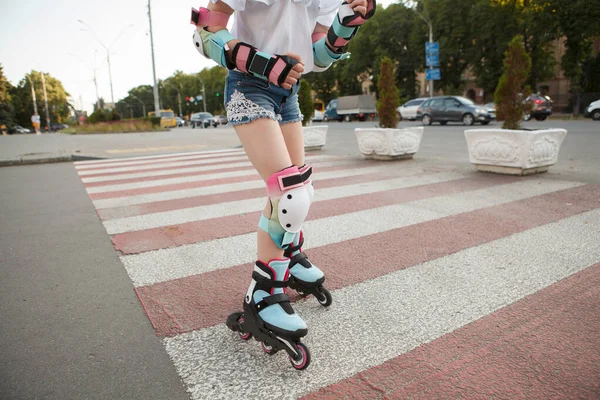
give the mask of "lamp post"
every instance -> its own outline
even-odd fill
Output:
[[[154,104],[156,115],[160,117],[160,103],[159,92],[156,77],[156,72],[154,51],[153,40],[152,24],[151,11],[151,4],[150,0],[148,0],[148,10],[149,26],[149,30],[151,49],[152,60],[153,76],[153,84]]]
[[[42,83],[44,98],[45,109],[46,119],[46,126],[49,131],[50,129],[50,120],[48,104],[47,99],[47,95],[45,81],[45,73],[41,72]]]
[[[110,51],[115,44],[118,40],[125,32],[129,28],[133,26],[133,24],[128,25],[124,27],[116,38],[111,45],[107,47],[97,36],[89,25],[82,20],[78,19],[77,21],[86,27],[88,32],[97,40],[106,51],[107,55],[107,62],[108,66],[110,87],[111,95],[111,101],[113,105],[115,104],[114,99],[113,87],[111,66],[110,61]]]
[[[433,43],[433,33],[431,21],[423,16],[418,10],[416,7],[414,9],[421,18],[428,24],[429,30],[429,43]],[[430,97],[433,97],[434,85],[434,81],[430,80],[429,88],[430,90]],[[430,66],[429,69],[433,69],[433,66]]]
[[[203,109],[205,113],[206,111],[206,101],[205,86],[204,81],[203,83],[202,79],[198,78],[198,79],[202,84],[203,102]]]

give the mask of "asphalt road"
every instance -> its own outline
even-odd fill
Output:
[[[161,342],[140,306],[128,277],[71,163],[0,168],[1,200],[0,225],[0,399],[182,399],[189,398]],[[206,148],[240,146],[232,128],[222,127],[216,129],[198,130],[183,128],[155,135],[93,135],[77,138],[78,151],[93,149],[109,156],[144,155],[187,151],[176,147],[181,144]],[[600,164],[597,155],[600,150],[600,123],[589,121],[559,121],[527,122],[526,128],[563,127],[569,131],[560,152],[559,161],[544,178],[600,184]],[[413,160],[398,165],[426,164],[450,166],[455,171],[471,170],[464,135],[464,125],[426,126],[420,150]],[[332,122],[322,154],[355,156],[360,159],[353,128],[375,126],[375,123],[342,123]],[[400,126],[420,125],[416,122],[401,122]],[[58,134],[47,140],[63,140]],[[33,141],[41,137],[30,136],[25,139]]]

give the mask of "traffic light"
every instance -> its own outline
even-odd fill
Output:
[[[216,97],[219,97],[220,95],[220,93],[218,92],[216,92]]]

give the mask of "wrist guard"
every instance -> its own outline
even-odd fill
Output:
[[[346,1],[340,7],[337,15],[327,33],[327,39],[330,44],[335,47],[344,47],[356,34],[360,26],[375,14],[376,6],[376,0],[367,0],[367,12],[364,16],[354,11]]]
[[[232,56],[235,67],[241,71],[266,80],[280,86],[284,83],[287,76],[292,69],[299,61],[284,55],[273,55],[258,51],[255,47],[243,42],[238,42],[234,48]]]

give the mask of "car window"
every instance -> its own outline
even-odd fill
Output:
[[[461,103],[467,105],[474,105],[473,101],[470,100],[470,99],[459,96],[457,96],[456,99]]]
[[[443,99],[435,99],[430,101],[430,107],[434,108],[437,107],[442,107],[443,105]]]
[[[449,98],[444,100],[444,107],[455,107],[459,105],[459,103],[455,100],[451,98]]]
[[[417,106],[424,102],[422,101],[424,100],[411,100],[406,103],[405,104],[406,107],[415,106]]]

